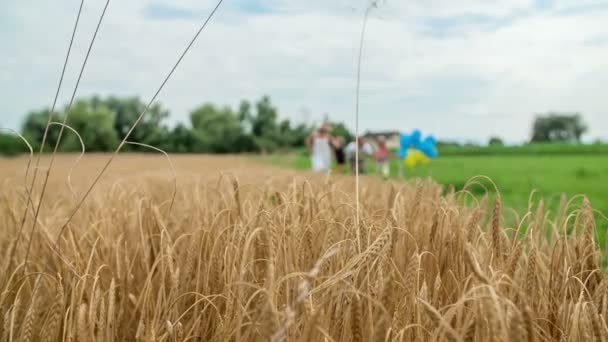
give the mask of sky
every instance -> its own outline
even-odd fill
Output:
[[[586,139],[608,139],[608,101],[605,96],[608,73],[608,0],[386,0],[373,10],[367,23],[361,77],[360,130],[398,130],[406,132],[416,128],[442,139],[484,142],[492,135],[514,143],[529,139],[534,114],[552,111],[581,112],[590,128]],[[157,99],[171,111],[170,123],[187,122],[190,110],[205,102],[235,106],[243,99],[254,100],[268,94],[283,116],[299,123],[320,121],[326,112],[331,119],[355,127],[355,94],[359,37],[367,0],[226,0]],[[145,102],[150,99],[180,54],[215,4],[213,0],[111,0],[76,95],[81,98],[95,94],[128,96],[139,95]],[[18,129],[27,111],[51,106],[80,0],[58,1],[22,0],[1,2],[0,7],[0,127]],[[90,40],[106,0],[85,0],[81,21],[58,102],[63,106],[70,98]]]

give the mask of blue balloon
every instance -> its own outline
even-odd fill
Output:
[[[408,155],[408,150],[411,148],[421,151],[427,157],[432,159],[438,157],[438,152],[436,146],[436,141],[433,136],[429,136],[422,140],[421,141],[422,135],[421,130],[415,129],[411,135],[405,134],[401,134],[400,139],[400,148],[397,153],[397,154],[400,159],[405,159]]]
[[[419,144],[422,135],[420,130],[416,129],[412,132],[411,137],[414,144]]]
[[[418,147],[418,149],[422,152],[428,157],[432,159],[437,158],[438,154],[434,137],[430,136],[426,138],[425,138]]]
[[[406,134],[401,134],[400,138],[400,142],[401,148],[402,148],[406,147],[410,145],[412,140],[411,141],[411,136],[410,136]]]
[[[406,158],[408,153],[408,149],[414,145],[415,145],[415,137],[413,133],[413,135],[401,134],[400,139],[400,148],[398,152],[398,155],[400,159],[404,159]]]
[[[397,153],[397,154],[400,159],[404,159],[407,155],[407,149],[406,149],[403,147],[409,145],[409,136],[405,134],[401,134],[400,137],[400,147]]]

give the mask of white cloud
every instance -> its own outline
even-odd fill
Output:
[[[426,1],[389,1],[369,20],[363,68],[361,127],[366,128],[419,128],[445,138],[483,139],[496,133],[511,141],[527,138],[533,113],[551,110],[581,110],[592,126],[591,136],[606,136],[608,104],[603,100],[603,86],[608,80],[608,11],[575,11],[568,15],[551,11],[535,12],[533,0],[430,0]],[[238,2],[227,2],[201,36],[159,98],[173,112],[173,120],[187,120],[187,112],[204,101],[235,104],[242,98],[254,99],[267,93],[286,116],[295,118],[307,107],[317,119],[325,112],[353,126],[354,92],[357,48],[364,1],[322,1],[270,0],[259,3],[273,12],[249,14],[238,8]],[[144,16],[146,7],[160,1],[119,2],[114,0],[110,6],[78,93],[81,97],[94,93],[151,96],[200,24],[199,20],[159,20]],[[78,3],[57,5],[38,0],[8,3],[6,12],[0,13],[0,37],[8,48],[0,68],[0,88],[5,98],[0,103],[0,125],[17,126],[22,115],[28,110],[51,104]],[[61,101],[67,101],[86,48],[104,2],[100,0],[87,1]],[[203,20],[214,1],[179,0],[168,4],[190,11]],[[559,0],[557,9],[577,6],[567,0]],[[433,18],[441,18],[447,27],[438,27]],[[484,26],[476,22],[478,17],[484,18]],[[494,21],[498,24],[489,28],[486,24]]]

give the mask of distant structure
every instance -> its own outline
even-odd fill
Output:
[[[390,149],[395,149],[399,148],[400,144],[400,131],[367,131],[364,135],[364,139],[376,141],[380,136],[384,136],[387,140],[387,147]]]

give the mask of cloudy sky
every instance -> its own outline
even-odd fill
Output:
[[[534,113],[550,111],[581,111],[591,128],[587,138],[608,138],[608,0],[388,0],[373,12],[368,24],[363,65],[360,126],[364,129],[395,129],[406,131],[416,127],[445,139],[485,141],[490,135],[498,135],[513,143],[528,138]],[[242,98],[253,99],[267,93],[285,116],[299,122],[319,120],[325,112],[354,128],[356,64],[359,35],[366,0],[226,0],[159,97],[160,102],[172,111],[171,122],[187,121],[189,111],[202,102],[236,105]],[[210,0],[112,0],[77,93],[79,97],[95,94],[140,95],[145,101],[150,98],[176,59],[215,3]],[[80,1],[11,0],[0,3],[0,127],[18,128],[27,110],[49,106],[52,102],[73,24]],[[81,22],[60,100],[63,105],[70,98],[87,46],[106,0],[85,0]]]

